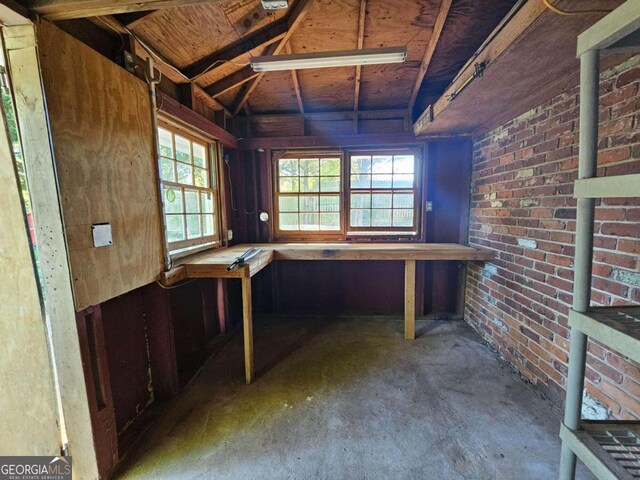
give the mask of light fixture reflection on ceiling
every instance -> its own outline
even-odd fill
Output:
[[[254,57],[250,62],[251,66],[255,72],[262,72],[320,68],[365,65],[397,63],[401,63],[406,60],[407,50],[405,46],[399,47],[390,47],[356,50],[310,53]]]

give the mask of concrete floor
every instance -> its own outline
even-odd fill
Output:
[[[559,457],[559,418],[549,402],[544,400],[489,349],[471,329],[462,322],[419,322],[418,340],[404,341],[401,321],[370,318],[329,320],[268,318],[256,323],[255,336],[257,380],[250,387],[243,384],[242,342],[238,332],[206,366],[197,380],[144,435],[115,478],[127,479],[447,479],[556,479]],[[581,467],[577,478],[591,478]]]

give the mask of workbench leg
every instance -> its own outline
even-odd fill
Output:
[[[251,282],[251,277],[242,277],[243,321],[244,351],[245,357],[245,371],[246,383],[249,384],[253,381],[254,373],[253,335],[252,303]]]
[[[415,306],[416,296],[416,260],[405,260],[405,309],[404,313],[405,317],[405,339],[411,340],[415,339],[415,328],[416,310]]]

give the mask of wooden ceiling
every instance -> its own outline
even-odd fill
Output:
[[[163,8],[148,12],[120,13],[100,19],[119,25],[181,72],[170,71],[167,77],[178,83],[192,81],[233,115],[259,114],[363,111],[397,109],[414,110],[418,113],[442,93],[458,71],[513,6],[517,0],[290,0],[288,10],[265,11],[258,0],[213,1],[208,2],[188,0],[185,5]],[[302,53],[380,47],[385,46],[407,46],[407,62],[399,64],[276,72],[257,74],[247,65],[251,57],[267,54]],[[63,0],[36,0],[45,4]]]

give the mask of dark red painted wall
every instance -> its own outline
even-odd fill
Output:
[[[403,265],[399,262],[337,262],[279,262],[271,269],[254,278],[254,297],[257,304],[256,311],[271,311],[289,313],[402,314],[404,289]],[[428,142],[425,146],[425,156],[427,181],[426,196],[434,205],[434,211],[426,214],[425,235],[426,242],[465,242],[469,194],[471,154],[471,142],[465,139]],[[231,216],[235,242],[269,242],[270,225],[259,221],[255,212],[263,209],[273,215],[271,208],[270,152],[246,151],[231,166],[233,187],[238,200],[237,211]],[[459,287],[464,267],[456,262],[433,262],[423,266],[420,271],[423,276],[422,307],[425,313],[447,312],[460,313]]]

